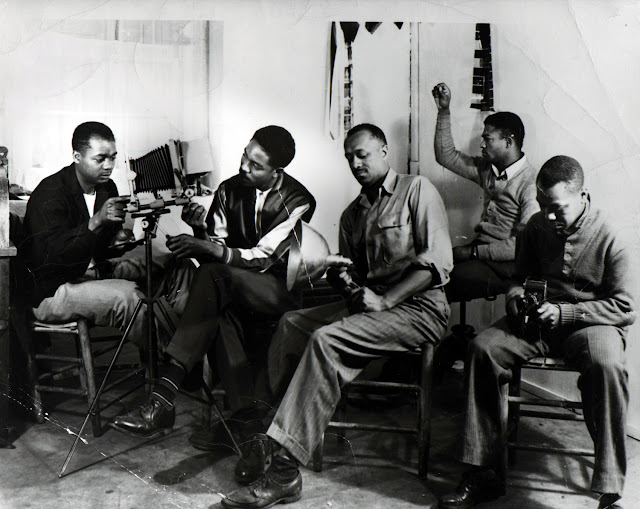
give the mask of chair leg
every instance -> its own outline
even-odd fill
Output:
[[[431,401],[433,381],[433,361],[434,345],[430,343],[424,343],[422,350],[422,355],[418,412],[418,473],[419,477],[426,477],[428,472],[428,460],[430,444],[431,406]]]
[[[27,368],[31,386],[34,416],[37,423],[41,424],[45,422],[44,411],[42,401],[42,396],[41,392],[38,388],[39,381],[38,378],[38,370],[37,366],[35,341],[33,333],[24,328],[24,337],[27,344],[23,345],[23,350],[26,356],[27,362]]]
[[[83,365],[86,376],[87,392],[88,408],[90,408],[96,395],[96,384],[89,332],[89,326],[87,320],[81,319],[78,322],[78,337],[83,361]],[[95,413],[91,418],[92,427],[94,438],[101,435],[100,409],[98,404],[96,407]]]
[[[37,423],[41,424],[45,422],[41,391],[38,388],[38,374],[36,364],[35,355],[30,352],[27,355],[27,368],[29,373],[30,381],[32,385],[32,395],[34,416]]]
[[[346,392],[342,396],[336,410],[337,418],[337,422],[346,422],[346,415],[347,397]],[[346,444],[346,434],[344,429],[338,428],[336,431],[336,438],[337,444],[342,445]]]
[[[202,377],[204,386],[202,389],[205,399],[209,397],[211,389],[213,385],[213,380],[212,371],[209,364],[208,358],[205,354],[203,365]],[[210,404],[201,404],[201,425],[203,429],[207,429],[211,426],[212,416]]]
[[[520,396],[521,390],[521,368],[517,366],[512,369],[512,379],[508,386],[507,407],[506,406],[507,414],[507,442],[517,442],[518,429],[520,414],[520,403],[508,403],[508,396],[512,396],[516,397]],[[516,451],[508,448],[507,444],[505,444],[505,449],[507,452],[507,464],[506,466],[515,464],[516,460]]]
[[[319,443],[313,453],[312,458],[313,470],[316,472],[322,472],[323,460],[324,434],[323,433]]]

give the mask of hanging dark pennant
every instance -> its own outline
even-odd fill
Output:
[[[473,68],[473,79],[472,92],[474,99],[470,106],[471,108],[478,109],[482,111],[494,111],[492,66],[490,24],[486,23],[478,23],[476,26],[475,38],[476,42],[476,48],[474,52],[474,57],[478,62],[477,66]]]
[[[329,81],[329,108],[331,108],[331,101],[333,89],[333,79],[335,63],[337,51],[337,44],[336,23],[332,22],[331,26],[330,47],[330,53],[329,74],[330,72]]]
[[[348,45],[352,44],[356,37],[359,27],[360,26],[358,22],[340,22],[340,25],[343,32],[345,43]]]
[[[344,70],[343,121],[343,125],[345,134],[350,130],[353,125],[353,69],[352,44],[356,37],[359,27],[359,23],[355,22],[341,22],[340,25],[343,32],[347,53],[347,63]]]
[[[401,29],[404,23],[402,22],[394,22],[394,24],[398,27],[396,28]]]
[[[365,25],[365,27],[369,33],[373,34],[379,27],[381,24],[381,22],[366,22]]]

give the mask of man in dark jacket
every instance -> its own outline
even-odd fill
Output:
[[[108,247],[117,231],[121,229],[128,197],[119,197],[115,184],[110,178],[117,154],[114,135],[107,125],[97,122],[86,122],[76,128],[72,137],[73,163],[43,180],[30,196],[24,221],[25,242],[20,246],[20,254],[30,274],[28,292],[36,319],[49,322],[67,322],[86,317],[95,325],[124,328],[132,317],[135,307],[143,295],[134,282],[123,279],[126,271],[108,261],[123,254],[123,250]],[[129,338],[142,347],[145,340],[144,306],[132,326]]]
[[[113,427],[130,435],[148,437],[170,431],[175,419],[174,399],[186,376],[206,354],[225,388],[230,405],[235,414],[231,422],[240,422],[252,414],[254,398],[253,378],[247,359],[243,331],[238,317],[276,320],[285,312],[298,307],[298,300],[286,288],[287,250],[295,234],[294,227],[300,220],[309,221],[315,209],[315,200],[306,188],[284,171],[295,155],[295,143],[289,132],[279,126],[267,126],[256,131],[243,153],[238,175],[222,182],[217,190],[208,214],[202,206],[193,203],[183,209],[183,219],[193,227],[193,235],[180,235],[169,239],[166,244],[178,259],[197,258],[202,264],[194,276],[181,322],[166,350],[169,361],[162,371],[149,401],[130,415],[119,416],[114,420]]]

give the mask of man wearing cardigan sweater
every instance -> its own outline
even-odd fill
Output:
[[[601,495],[598,508],[619,508],[626,470],[625,436],[624,425],[628,399],[627,382],[628,376],[624,366],[625,340],[628,328],[635,320],[635,307],[631,293],[633,272],[629,251],[601,211],[591,206],[588,194],[583,186],[583,172],[577,160],[564,156],[555,156],[544,164],[537,178],[537,198],[542,211],[533,216],[517,239],[516,250],[516,276],[506,294],[506,316],[472,340],[467,350],[465,365],[465,382],[467,404],[460,460],[472,466],[455,492],[441,497],[440,508],[468,508],[504,494],[504,481],[496,470],[506,437],[502,413],[502,392],[512,376],[512,367],[536,356],[551,354],[562,355],[582,373],[578,385],[581,391],[586,423],[595,445],[596,456],[591,489]],[[547,281],[547,300],[531,313],[535,327],[522,328],[523,282],[528,276]]]
[[[484,207],[480,223],[475,227],[476,237],[471,243],[453,248],[454,268],[451,274],[451,280],[446,290],[450,302],[502,294],[506,291],[509,277],[513,274],[513,261],[515,257],[515,235],[538,209],[535,188],[535,170],[528,162],[522,150],[524,127],[519,117],[513,113],[502,112],[487,116],[481,144],[482,157],[472,157],[456,150],[451,133],[450,109],[451,94],[447,84],[439,83],[432,91],[438,110],[438,115],[434,143],[436,161],[451,171],[478,184],[484,191]]]

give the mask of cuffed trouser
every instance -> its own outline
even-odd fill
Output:
[[[84,279],[77,282],[61,284],[52,297],[45,298],[33,312],[36,319],[45,322],[70,322],[82,318],[87,319],[92,325],[114,327],[123,332],[132,317],[137,304],[144,296],[134,282],[121,279]],[[140,347],[146,347],[146,305],[143,304],[132,326],[128,338]]]
[[[221,381],[232,409],[236,410],[245,406],[253,400],[253,376],[245,351],[241,325],[236,316],[236,310],[247,310],[264,317],[277,318],[285,312],[297,307],[297,301],[287,290],[284,282],[269,273],[260,273],[223,264],[213,263],[200,266],[193,277],[185,308],[179,325],[165,352],[177,361],[189,372],[208,353],[210,364]]]
[[[449,312],[449,307],[443,290],[439,288],[423,292],[386,311],[348,315],[342,302],[295,312],[298,317],[309,317],[306,325],[316,322],[316,330],[312,333],[301,359],[267,434],[282,445],[302,464],[306,464],[310,458],[332,416],[339,401],[342,386],[355,378],[369,362],[393,352],[415,351],[425,341],[436,343],[445,333]],[[288,340],[275,336],[273,342]],[[286,322],[291,315],[287,314],[280,320]]]
[[[503,429],[503,394],[512,375],[512,367],[534,357],[551,353],[561,355],[581,372],[578,385],[581,392],[586,424],[595,445],[595,462],[591,490],[600,493],[622,493],[626,470],[625,429],[625,417],[628,401],[628,376],[624,364],[625,339],[623,330],[612,326],[589,326],[549,338],[544,341],[531,342],[512,335],[505,317],[473,339],[468,347],[465,365],[465,381],[467,404],[460,461],[478,466],[496,466],[505,445],[507,429]]]
[[[471,260],[463,262],[456,263],[450,275],[450,281],[445,288],[449,302],[456,302],[504,294],[508,288],[509,280],[513,275],[515,267],[514,262],[496,262],[489,260]]]

